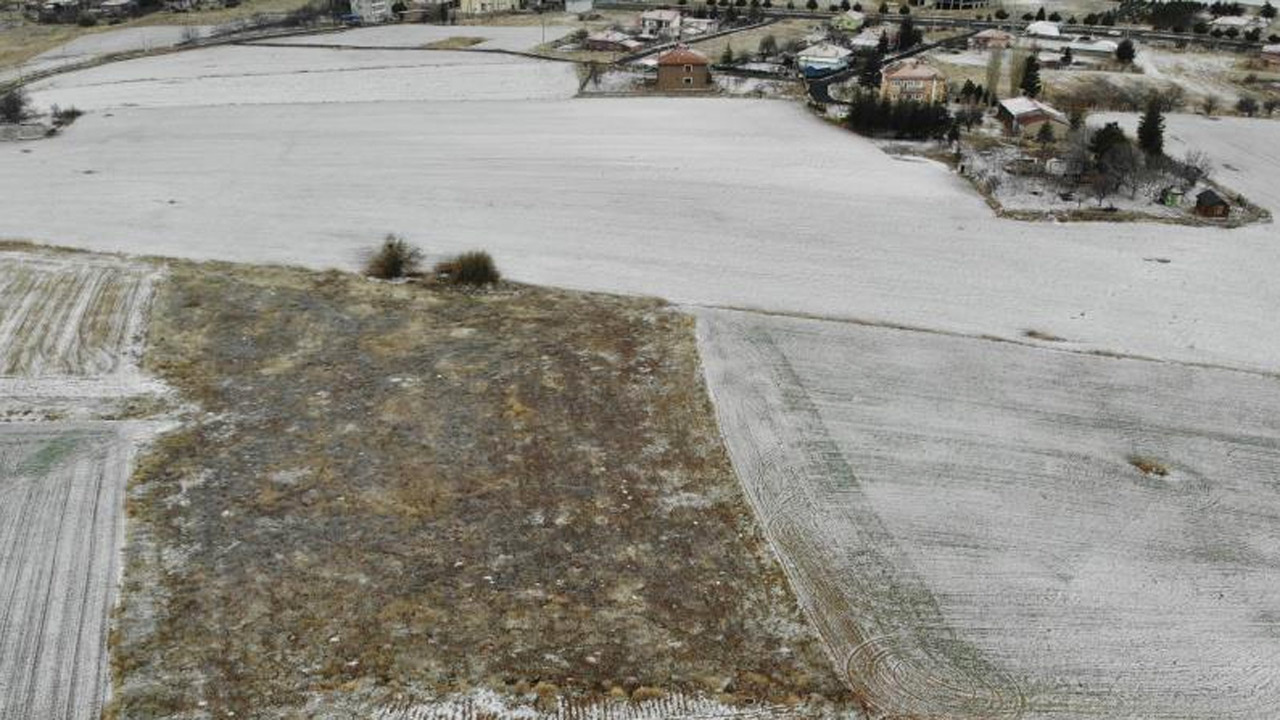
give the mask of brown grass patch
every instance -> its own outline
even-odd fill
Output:
[[[132,523],[113,660],[117,681],[113,710],[123,717],[235,713],[241,717],[293,717],[310,698],[359,696],[353,717],[390,698],[409,703],[476,688],[535,693],[539,707],[606,697],[706,692],[706,678],[720,678],[736,701],[845,697],[815,635],[807,629],[738,489],[701,378],[691,319],[655,301],[553,291],[506,284],[470,294],[435,285],[377,283],[344,274],[175,263],[155,302],[146,366],[202,408],[140,461],[129,506]]]
[[[1149,457],[1141,456],[1131,456],[1128,460],[1129,464],[1146,476],[1164,477],[1169,474],[1169,468],[1164,464],[1159,461]]]

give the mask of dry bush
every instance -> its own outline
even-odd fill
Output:
[[[471,251],[458,256],[452,263],[454,271],[448,275],[453,284],[480,285],[496,283],[502,278],[488,252],[480,251]]]
[[[418,274],[423,254],[421,250],[411,245],[402,238],[393,234],[388,234],[382,245],[366,262],[365,275],[381,279],[394,279]]]

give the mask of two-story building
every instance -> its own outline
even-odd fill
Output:
[[[945,75],[921,58],[908,58],[890,64],[882,69],[881,96],[891,101],[908,100],[931,103],[946,101],[947,92]]]

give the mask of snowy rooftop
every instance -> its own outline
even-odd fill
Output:
[[[1023,96],[1001,100],[1000,105],[1008,112],[1015,117],[1020,117],[1031,114],[1043,114],[1061,122],[1066,122],[1065,115],[1056,109],[1035,99]]]
[[[1051,37],[1056,37],[1060,35],[1060,30],[1058,24],[1050,21],[1037,21],[1029,24],[1026,29],[1026,34]]]
[[[835,59],[847,57],[853,53],[846,48],[828,42],[824,42],[806,48],[799,53],[800,58],[822,58]]]

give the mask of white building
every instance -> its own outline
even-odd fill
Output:
[[[658,9],[643,12],[640,16],[640,31],[642,36],[653,38],[678,38],[680,34],[682,16],[677,10]]]
[[[359,18],[363,24],[373,24],[391,21],[393,15],[388,0],[350,0],[351,14]]]
[[[806,74],[810,74],[842,69],[849,64],[852,51],[829,42],[824,42],[804,49],[797,55],[797,64]]]
[[[461,0],[459,10],[462,14],[473,15],[515,11],[521,8],[520,0]]]

